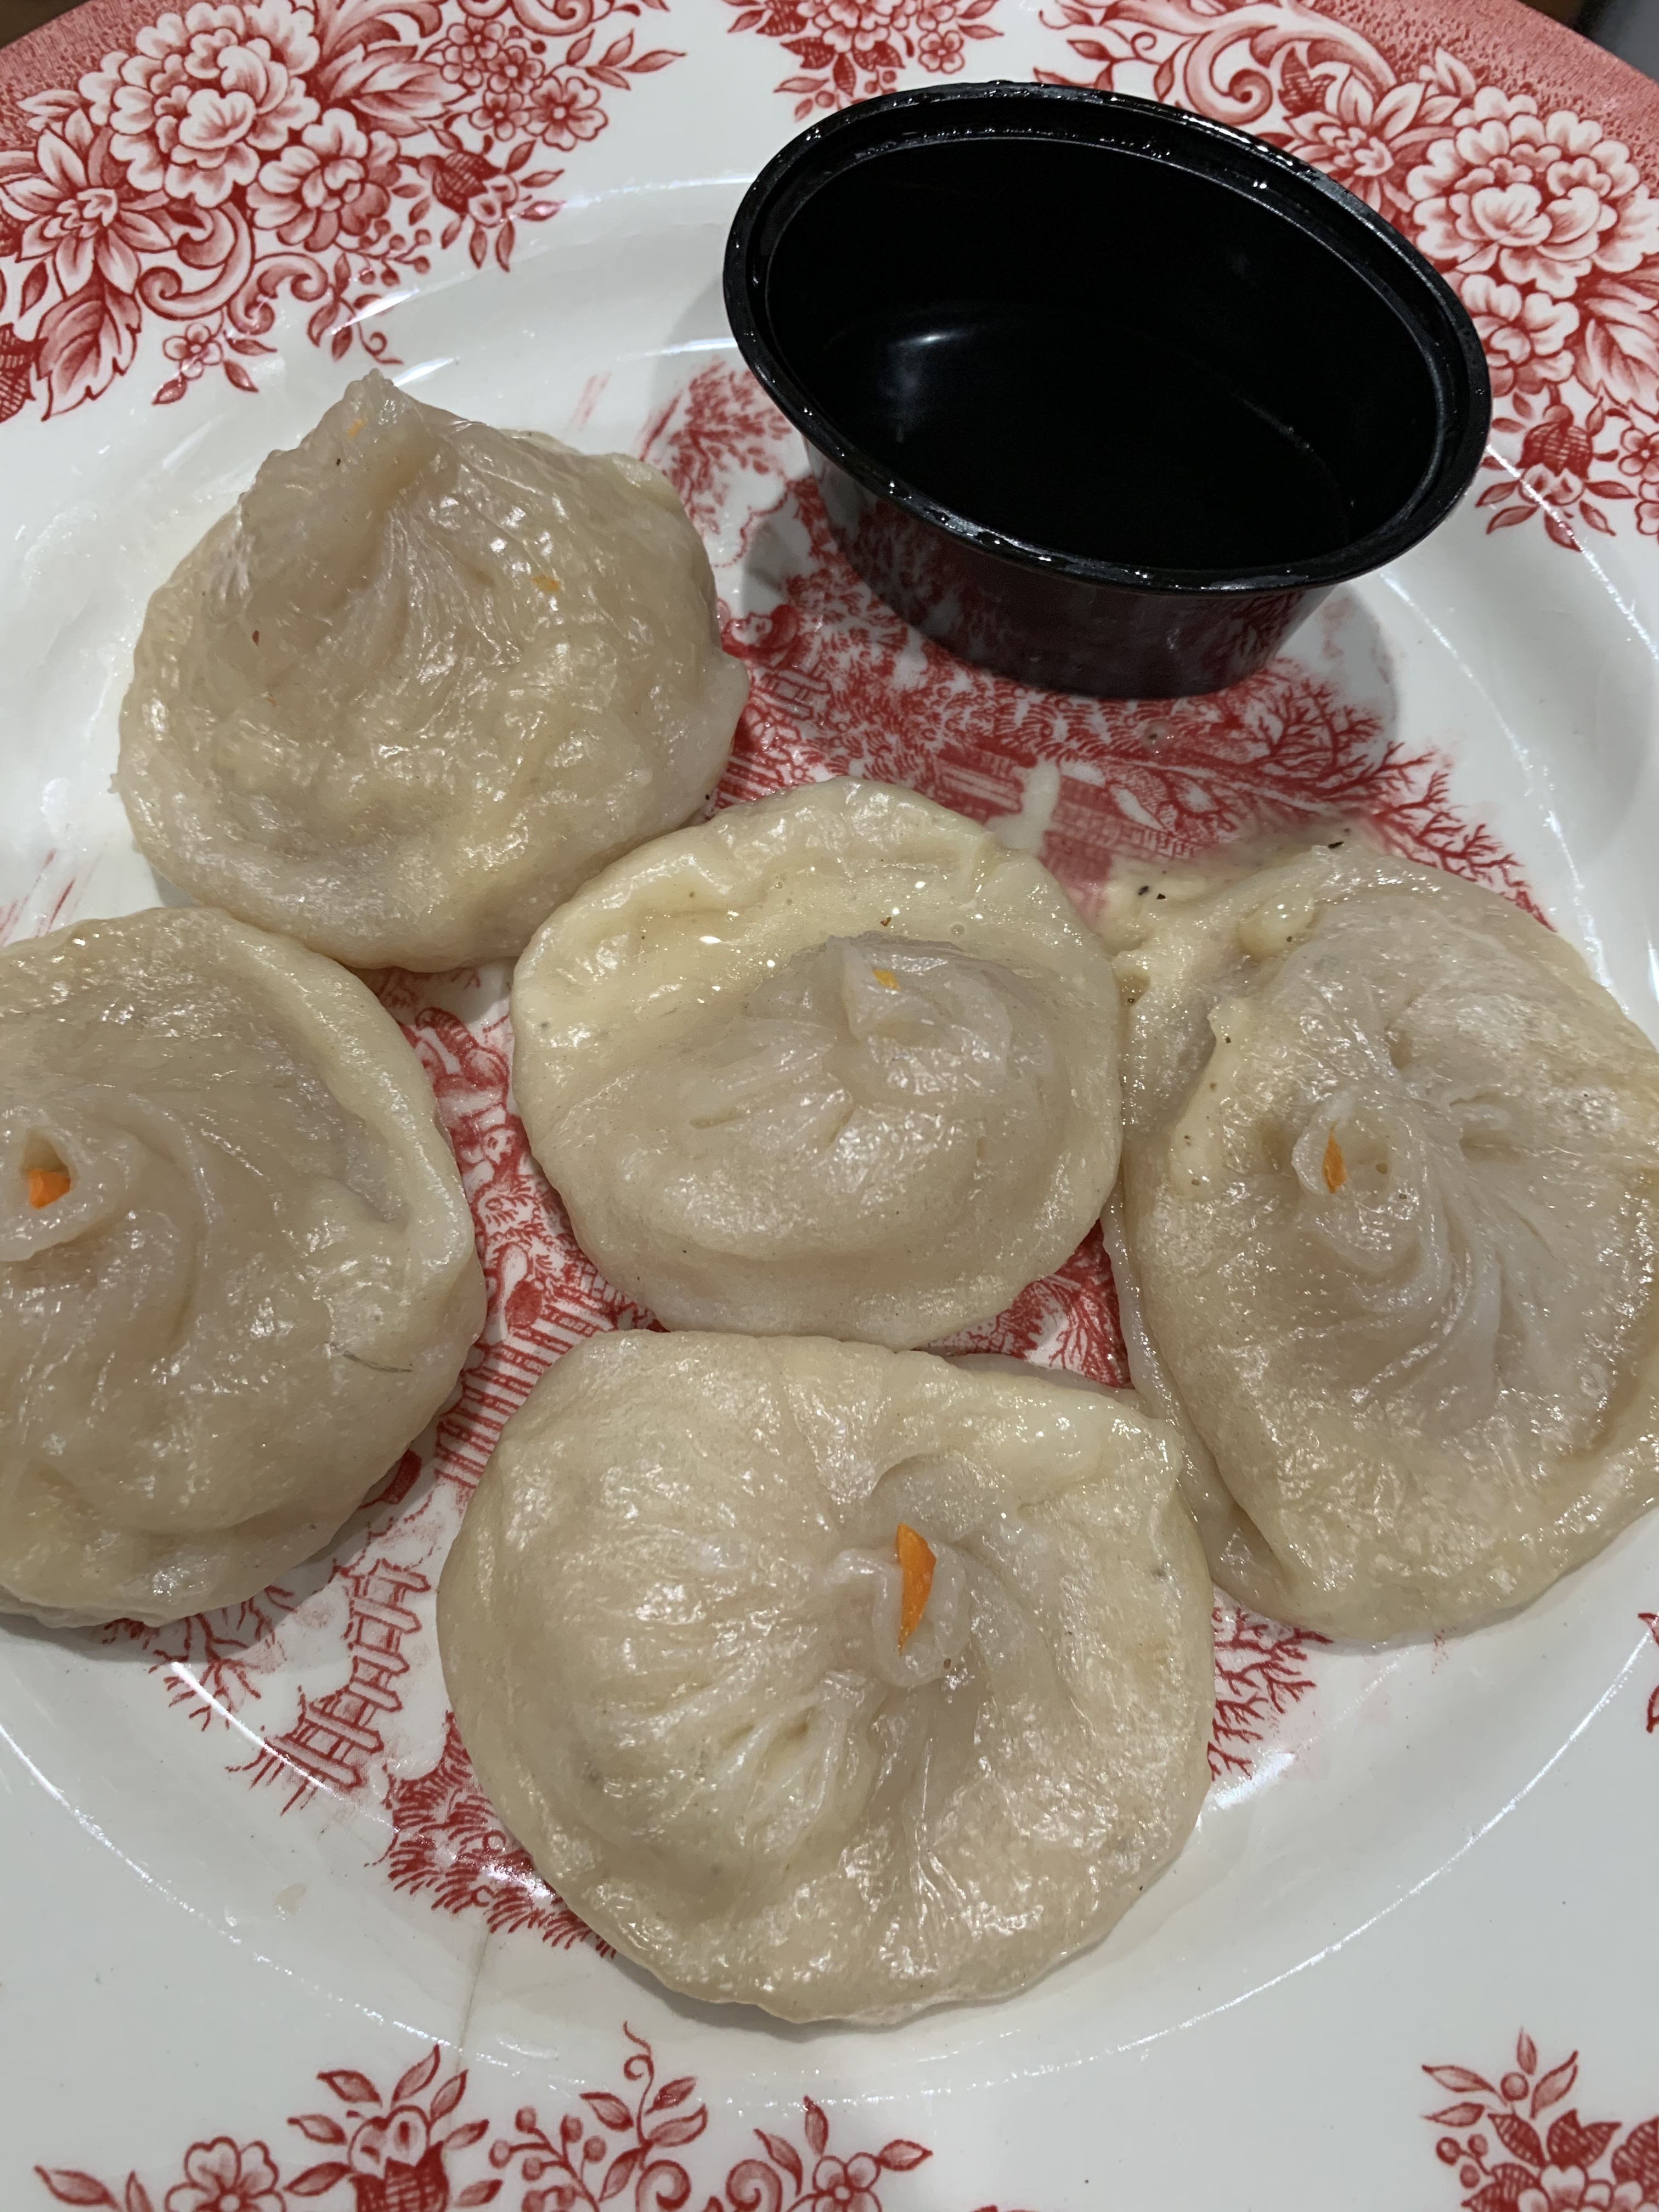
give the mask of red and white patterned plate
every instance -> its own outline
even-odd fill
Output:
[[[154,900],[109,785],[118,701],[146,596],[271,446],[291,441],[368,362],[446,404],[653,457],[674,477],[715,558],[731,644],[754,677],[726,799],[849,768],[915,784],[1042,853],[1086,909],[1117,852],[1185,854],[1263,819],[1363,812],[1400,847],[1494,884],[1575,937],[1634,1015],[1658,1035],[1659,91],[1504,0],[91,0],[0,56],[0,918],[12,935]],[[0,2203],[153,2212],[433,2212],[495,2203],[505,2212],[962,2212],[1230,2205],[1364,2212],[1658,2212],[1659,1525],[1641,1526],[1517,1620],[1435,1646],[1344,1650],[1219,1607],[1215,1788],[1188,1853],[1104,1946],[1015,2001],[880,2033],[796,2030],[675,2000],[598,1947],[494,1825],[447,1716],[431,1624],[436,1571],[501,1421],[560,1350],[633,1314],[577,1254],[511,1109],[501,973],[375,979],[428,1069],[476,1209],[492,1306],[459,1398],[330,1555],[248,1607],[162,1631],[0,1632]],[[1218,699],[1136,708],[1051,698],[956,665],[875,605],[832,551],[798,444],[735,364],[719,300],[719,247],[744,181],[805,117],[885,87],[969,71],[1115,85],[1243,124],[1327,167],[1403,228],[1457,284],[1489,347],[1498,397],[1492,452],[1466,507],[1407,562],[1335,597],[1267,672]],[[1111,1279],[1097,1240],[970,1343],[1122,1380]]]

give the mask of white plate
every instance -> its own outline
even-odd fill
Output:
[[[290,442],[371,356],[427,398],[599,447],[645,449],[674,475],[708,542],[754,693],[726,797],[846,768],[910,781],[1041,849],[1085,903],[1113,848],[1192,850],[1259,812],[1370,811],[1401,844],[1533,900],[1659,1035],[1654,704],[1659,585],[1659,92],[1504,0],[196,0],[185,15],[97,0],[0,56],[0,905],[13,934],[155,898],[108,787],[118,703],[146,596],[274,444]],[[457,1406],[331,1555],[253,1606],[164,1632],[0,1632],[0,2024],[7,2208],[62,2202],[146,2212],[434,2212],[478,2203],[858,2212],[1101,2206],[1553,2211],[1659,2204],[1659,1942],[1652,1842],[1659,1782],[1659,1523],[1643,1524],[1516,1621],[1434,1647],[1343,1650],[1222,1612],[1218,1784],[1188,1852],[1104,1945],[1015,2001],[878,2033],[799,2030],[678,2002],[595,1948],[496,1832],[448,1730],[431,1623],[436,1570],[499,1421],[561,1347],[625,1313],[574,1251],[508,1108],[501,975],[383,981],[430,1069],[476,1204],[492,1286],[492,1321]],[[1149,89],[1274,135],[1364,190],[1454,274],[1486,333],[1502,388],[1493,459],[1469,504],[1410,559],[1333,599],[1265,676],[1214,702],[1124,708],[1043,697],[961,668],[902,630],[830,555],[797,444],[735,367],[719,298],[720,245],[744,180],[808,111],[963,66]],[[1091,1249],[977,1340],[1108,1377],[1121,1374],[1108,1276]],[[1103,282],[1099,242],[1078,239],[1079,281]]]

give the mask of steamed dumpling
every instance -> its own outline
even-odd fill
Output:
[[[272,453],[234,511],[216,525],[150,601],[122,715],[118,786],[141,849],[161,872],[201,899],[354,964],[431,970],[519,953],[544,915],[599,866],[693,814],[721,775],[748,680],[720,648],[709,562],[673,489],[655,470],[623,456],[586,457],[538,434],[502,431],[415,401],[374,374],[351,386],[294,450]]]
[[[1135,1378],[1154,1403],[1182,1415],[1194,1442],[1194,1501],[1217,1580],[1251,1606],[1329,1633],[1372,1638],[1474,1624],[1530,1599],[1659,1498],[1659,1056],[1561,939],[1492,891],[1350,842],[1306,852],[1203,896],[1124,900],[1139,944],[1117,963],[1131,1011],[1125,1067],[1124,1316]]]
[[[564,1357],[507,1424],[441,1577],[438,1632],[458,1725],[488,1794],[550,1883],[604,1936],[674,1988],[703,1999],[753,2002],[788,2019],[893,2020],[931,2003],[1007,1994],[1101,1936],[1181,1848],[1205,1795],[1212,1686],[1209,1577],[1178,1486],[1179,1440],[1125,1393],[1098,1393],[1034,1373],[965,1372],[933,1356],[827,1340],[635,1333],[592,1339]]]
[[[422,1070],[392,1019],[362,984],[328,960],[210,911],[189,908],[87,923],[0,952],[0,1613],[21,1611],[50,1621],[162,1620],[246,1598],[328,1540],[444,1401],[483,1319],[483,1291],[469,1214]]]
[[[723,811],[621,862],[550,918],[519,963],[513,994],[516,1091],[535,1153],[565,1200],[579,1242],[610,1279],[671,1326],[860,1337],[900,1347],[927,1343],[1000,1311],[1024,1285],[1062,1264],[1092,1224],[1117,1170],[1119,1000],[1109,957],[1040,862],[927,799],[882,785],[834,780]]]

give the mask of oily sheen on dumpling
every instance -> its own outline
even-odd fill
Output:
[[[565,1200],[579,1241],[606,1275],[670,1326],[833,1334],[908,1347],[997,1313],[1028,1283],[1064,1263],[1093,1222],[1117,1170],[1119,1000],[1109,957],[1045,868],[971,822],[908,791],[838,778],[723,811],[621,861],[548,920],[519,964],[513,993],[516,1091],[535,1153]]]
[[[214,912],[191,908],[86,923],[0,952],[0,1608],[64,1623],[131,1616],[155,1623],[245,1598],[327,1541],[443,1402],[483,1318],[483,1292],[470,1217],[419,1062],[368,988],[330,961]]]
[[[1346,841],[1310,850],[1197,897],[1139,898],[1126,877],[1121,905],[1140,943],[1118,959],[1128,1014],[1121,1291],[1134,1375],[1153,1404],[1182,1416],[1193,1443],[1194,1502],[1217,1580],[1252,1606],[1333,1634],[1372,1638],[1474,1624],[1529,1600],[1659,1498],[1659,1056],[1560,938],[1493,891]]]
[[[442,1662],[459,1725],[486,1792],[544,1875],[600,1934],[672,1987],[700,1998],[755,2003],[787,2018],[890,2021],[935,2002],[1006,1995],[1102,1936],[1181,1848],[1205,1795],[1212,1686],[1209,1576],[1179,1488],[1179,1440],[1126,1394],[1070,1388],[1039,1375],[963,1371],[933,1356],[818,1340],[630,1332],[588,1340],[556,1364],[507,1424],[444,1571],[438,1605]],[[903,1644],[898,1528],[921,1537],[935,1562],[921,1616]]]
[[[720,776],[747,690],[744,669],[720,649],[708,560],[672,487],[654,469],[623,456],[587,457],[538,434],[501,430],[420,403],[375,374],[354,384],[295,449],[271,453],[235,508],[216,525],[150,600],[122,714],[118,786],[141,849],[162,874],[203,900],[360,967],[398,965],[425,971],[519,953],[545,915],[598,867],[694,813]]]

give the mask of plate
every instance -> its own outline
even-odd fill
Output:
[[[1572,936],[1634,1017],[1659,1035],[1655,713],[1659,600],[1659,90],[1507,0],[96,0],[0,55],[0,906],[12,935],[155,901],[110,788],[117,708],[147,594],[252,471],[372,362],[427,399],[655,459],[676,481],[714,557],[729,641],[754,678],[725,799],[843,769],[912,783],[1045,855],[1086,910],[1117,851],[1192,853],[1257,820],[1365,813],[1401,848],[1497,885]],[[436,1572],[501,1420],[563,1347],[635,1315],[577,1254],[512,1112],[501,972],[375,979],[427,1066],[476,1210],[492,1304],[458,1398],[329,1554],[247,1606],[160,1631],[0,1632],[0,2002],[8,2206],[115,2205],[122,2212],[426,2212],[711,2206],[718,2212],[1064,2212],[1098,2206],[1652,2212],[1659,2199],[1653,1819],[1659,1806],[1659,1521],[1640,1525],[1516,1620],[1433,1645],[1342,1649],[1218,1606],[1215,1785],[1188,1850],[1103,1945],[1013,2001],[878,2033],[799,2029],[677,2000],[597,1946],[493,1822],[447,1719],[432,1626]],[[1407,561],[1334,597],[1261,677],[1206,701],[1115,706],[1038,695],[950,661],[874,603],[832,552],[797,442],[735,363],[719,299],[720,246],[745,179],[805,118],[887,86],[967,72],[1103,83],[1178,101],[1274,137],[1362,191],[1451,273],[1481,326],[1499,392],[1492,452],[1467,504]],[[1095,1243],[971,1340],[1111,1381],[1123,1378],[1109,1272]],[[1077,238],[1079,281],[1111,283],[1110,240]]]

